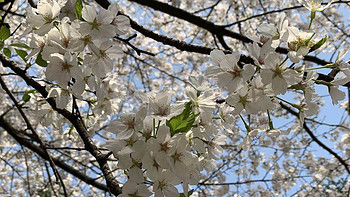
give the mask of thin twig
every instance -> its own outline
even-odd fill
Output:
[[[29,120],[19,104],[11,92],[7,87],[1,76],[0,77],[0,82],[1,86],[9,96],[10,98],[13,102],[20,113],[22,117],[26,123],[27,126],[34,136],[39,143],[42,148],[43,148],[49,159],[50,164],[55,174],[57,180],[59,180],[62,186],[64,193],[65,196],[68,197],[68,192],[67,194],[66,188],[62,179],[50,155],[46,149],[44,144],[32,126]]]

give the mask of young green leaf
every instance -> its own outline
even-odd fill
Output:
[[[77,19],[82,20],[82,11],[83,7],[82,0],[77,0],[75,4],[75,15]]]
[[[27,62],[26,57],[28,55],[26,51],[19,49],[15,49],[16,53],[26,62]]]
[[[173,117],[169,120],[166,121],[166,125],[170,128],[170,131],[172,136],[176,134],[177,133],[185,133],[189,131],[191,129],[196,117],[200,114],[194,114],[192,107],[193,103],[191,102],[189,102],[185,104],[185,108],[182,113],[178,115]]]
[[[5,48],[4,47],[3,52],[7,57],[11,57],[11,51],[7,48]]]
[[[0,51],[4,46],[4,41],[0,39]]]
[[[37,90],[29,90],[25,92],[22,97],[22,101],[26,103],[27,102],[30,100],[31,96],[30,97],[29,93],[33,93]]]
[[[187,197],[190,197],[193,193],[194,190],[193,189],[189,191],[188,190],[188,194]],[[186,197],[184,193],[180,193],[180,197]]]
[[[41,55],[42,51],[41,50],[37,56],[37,57],[35,61],[36,64],[42,67],[47,67],[47,65],[48,65],[46,61],[42,59],[42,53]]]
[[[325,37],[318,41],[316,44],[311,47],[310,52],[314,51],[320,48],[327,40],[327,36],[325,36]]]
[[[10,31],[8,27],[7,26],[9,25],[2,24],[0,28],[0,38],[1,40],[5,40],[10,37]]]
[[[12,43],[14,44],[10,44],[10,46],[19,47],[20,48],[31,49],[29,46],[23,43]]]

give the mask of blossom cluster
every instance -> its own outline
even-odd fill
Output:
[[[151,187],[156,196],[179,196],[179,192],[175,186],[182,183],[184,193],[188,195],[189,185],[197,184],[201,178],[200,173],[204,169],[210,171],[215,169],[217,156],[223,151],[220,145],[224,144],[226,140],[226,136],[220,134],[218,129],[213,122],[212,116],[216,105],[215,101],[218,96],[206,90],[200,91],[192,87],[186,89],[187,100],[174,104],[171,103],[171,94],[164,90],[156,94],[140,95],[145,105],[135,113],[130,113],[122,114],[120,119],[111,122],[107,130],[116,134],[116,138],[107,142],[107,146],[118,160],[118,168],[124,169],[129,179],[123,187],[123,193],[119,196],[149,196]],[[193,79],[195,88],[203,84]]]
[[[336,68],[340,70],[338,75],[330,82],[318,80],[318,75],[314,70],[319,68],[307,68],[306,66],[296,66],[307,54],[321,46],[326,39],[314,40],[317,32],[313,30],[302,31],[290,25],[283,12],[277,25],[269,24],[261,24],[257,29],[259,36],[250,36],[254,43],[248,44],[249,57],[253,60],[251,63],[240,62],[241,53],[236,52],[229,54],[224,54],[224,52],[219,50],[215,50],[211,52],[210,57],[213,65],[206,70],[205,75],[209,78],[215,80],[219,87],[229,95],[225,98],[225,102],[235,109],[231,112],[234,116],[243,112],[248,115],[252,115],[266,112],[268,114],[269,122],[268,128],[251,129],[241,117],[247,129],[247,134],[244,140],[240,145],[246,150],[249,148],[252,137],[256,137],[258,132],[265,132],[260,138],[260,143],[264,142],[264,137],[267,136],[274,142],[279,135],[289,133],[290,129],[286,131],[282,131],[274,128],[270,116],[269,111],[276,109],[278,102],[285,103],[298,110],[299,114],[300,124],[302,126],[304,122],[304,117],[316,115],[319,111],[319,107],[317,101],[318,96],[314,89],[314,83],[320,83],[326,85],[334,105],[345,98],[345,93],[339,90],[339,86],[348,83],[350,80],[349,70],[350,66],[348,62],[344,62],[343,59],[347,53],[348,49],[341,49],[334,63],[320,68]],[[283,99],[281,96],[286,94],[287,90],[299,91],[303,96],[297,103]],[[282,45],[287,46],[289,51],[285,58],[276,52],[276,48]],[[270,140],[265,143],[271,143]],[[290,62],[290,66],[286,65]]]
[[[118,90],[112,90],[113,82],[109,74],[113,69],[114,60],[123,56],[123,50],[115,40],[115,37],[126,33],[130,25],[129,19],[125,16],[119,13],[119,6],[116,4],[111,4],[107,10],[102,8],[97,11],[95,7],[91,5],[82,5],[82,1],[72,1],[74,0],[60,1],[43,0],[38,3],[37,8],[29,9],[27,19],[25,32],[23,36],[28,36],[30,40],[29,45],[32,50],[26,58],[35,58],[35,62],[40,66],[46,67],[45,74],[46,78],[54,82],[50,89],[48,97],[54,97],[58,108],[65,108],[73,96],[78,99],[83,99],[82,94],[87,91],[94,92],[98,100],[98,104],[95,105],[97,114],[110,112],[114,109],[112,101],[117,95]],[[80,5],[80,10],[76,7]]]

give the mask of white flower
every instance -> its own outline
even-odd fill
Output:
[[[69,17],[72,22],[75,18],[76,20],[75,11],[75,6],[76,0],[67,0],[67,1],[64,7],[62,7],[61,11],[60,18]]]
[[[230,94],[228,98],[226,100],[227,103],[235,107],[233,114],[239,114],[244,108],[248,114],[256,114],[258,111],[258,107],[256,104],[252,103],[252,99],[250,95],[249,93],[248,95],[248,88],[246,87],[242,87],[232,94]]]
[[[339,104],[338,103],[338,102],[346,98],[344,97],[346,96],[344,92],[338,89],[338,86],[328,86],[329,93],[331,97],[333,105]]]
[[[315,32],[304,32],[294,27],[288,27],[288,38],[287,38],[289,49],[288,56],[293,63],[297,63],[304,58],[304,56],[308,54],[310,49],[310,44],[311,42],[309,41],[314,33]]]
[[[47,104],[43,104],[38,110],[34,110],[33,112],[35,115],[35,119],[41,123],[44,127],[48,127],[50,125],[54,125],[55,128],[60,128],[55,126],[59,121],[56,121],[60,119],[61,119],[59,114],[54,110],[53,111],[52,107]]]
[[[138,150],[144,150],[146,149],[145,144],[145,142],[141,140],[137,140],[139,139],[139,135],[135,134],[134,135],[127,139],[118,139],[108,140],[106,143],[106,147],[111,151],[112,151],[115,158],[119,158],[121,156],[130,155],[130,153],[132,153]],[[139,148],[141,147],[142,149]],[[143,152],[145,151],[140,151]]]
[[[176,146],[173,146],[169,151],[170,155],[170,159],[169,162],[171,166],[171,168],[176,175],[178,177],[182,180],[187,180],[190,178],[189,175],[189,169],[192,164],[193,159],[192,158],[192,154],[186,150],[189,143],[184,135],[179,135],[178,137]]]
[[[326,6],[321,7],[322,1],[323,0],[298,0],[299,2],[300,3],[306,8],[310,11],[313,12],[319,11],[320,12],[324,10],[329,7],[334,0],[330,1]]]
[[[336,60],[334,64],[339,68],[342,70],[345,69],[349,69],[349,64],[348,62],[344,62],[344,59],[347,54],[349,50],[349,48],[344,48],[340,50],[339,50]]]
[[[206,153],[206,149],[207,145],[205,143],[202,139],[205,138],[203,134],[205,133],[203,132],[201,132],[201,128],[197,127],[190,130],[190,131],[186,133],[186,135],[188,138],[190,142],[193,149],[202,154],[204,154]]]
[[[169,118],[173,116],[174,114],[173,108],[171,105],[171,95],[168,91],[167,89],[163,89],[163,90],[156,94],[150,96],[148,100],[149,100],[149,110],[151,115],[155,118],[159,120],[164,120]]]
[[[135,182],[140,183],[144,181],[143,174],[141,170],[142,160],[145,154],[148,150],[144,141],[142,140],[136,140],[140,137],[138,135],[134,135],[129,139],[123,141],[127,144],[125,144],[123,149],[116,153],[117,158],[119,162],[118,163],[118,167],[122,169],[129,169],[136,168],[134,169],[133,169],[134,177],[129,177],[129,179],[133,179]],[[115,155],[115,153],[113,150],[113,146],[110,146],[110,147]],[[121,144],[120,147],[122,147]]]
[[[274,53],[270,53],[266,59],[265,64],[262,68],[260,75],[265,86],[272,83],[272,88],[275,94],[285,94],[289,86],[292,85],[299,83],[302,79],[303,73],[299,73],[292,69],[286,68],[286,62],[281,65],[281,61],[278,54]]]
[[[303,91],[306,103],[307,103],[311,102],[312,98],[313,97],[315,96],[315,92],[313,88],[311,87],[314,83],[317,78],[318,78],[318,74],[314,71],[309,71],[307,74],[306,78],[299,82],[297,87],[301,89]]]
[[[252,86],[249,92],[249,96],[247,97],[251,98],[251,101],[257,110],[261,111],[272,110],[275,106],[275,105],[271,100],[270,98],[273,94],[270,89],[267,88],[271,86],[267,86],[267,87],[262,83],[261,76],[259,75],[253,79],[251,83],[253,85]]]
[[[169,164],[164,162],[160,163],[158,163],[156,157],[157,153],[151,152],[147,154],[146,154],[143,159],[142,162],[142,167],[147,170],[147,176],[152,180],[156,180],[157,176],[164,170],[162,169],[167,169],[171,166]],[[163,165],[166,164],[165,166]]]
[[[142,108],[142,109],[135,114],[136,113],[125,113],[121,114],[120,119],[116,120],[115,120],[108,126],[108,130],[113,133],[117,134],[117,139],[129,139],[134,133],[139,131],[142,130],[143,125],[143,121],[145,117],[146,113],[145,112],[146,108]]]
[[[306,55],[309,53],[310,48],[305,46],[301,46],[297,51],[289,51],[287,55],[288,55],[289,59],[294,63],[299,63],[304,57]]]
[[[50,98],[55,98],[55,100],[57,108],[62,109],[64,109],[67,105],[68,103],[71,99],[71,95],[69,91],[65,89],[59,88],[52,88],[49,92],[47,97]]]
[[[87,64],[91,67],[92,71],[93,74],[101,78],[105,76],[105,75],[113,70],[113,63],[112,59],[115,58],[119,58],[123,56],[123,52],[121,48],[113,43],[113,42],[108,40],[103,42],[97,47],[94,45],[88,45],[90,50],[94,53],[93,54],[92,59]]]
[[[208,91],[206,91],[202,94],[198,96],[197,91],[191,87],[187,87],[185,91],[186,95],[189,99],[189,100],[193,102],[194,114],[200,113],[200,118],[204,120],[205,121],[210,121],[211,119],[216,106],[215,100],[216,98],[216,96],[212,93]]]
[[[209,90],[210,86],[210,84],[206,78],[202,76],[194,77],[196,76],[190,76],[189,79],[190,83],[195,87],[195,89],[202,92],[206,90]]]
[[[222,72],[221,71],[220,66],[220,62],[225,56],[225,55],[221,50],[215,49],[214,50],[210,52],[210,60],[214,65],[215,66],[211,66],[205,71],[205,75],[208,77],[216,77],[218,73]]]
[[[163,167],[163,168],[167,168],[169,166],[170,154],[170,150],[174,145],[174,141],[171,137],[170,130],[166,125],[161,125],[158,130],[157,132],[156,139],[152,138],[147,141],[147,146],[149,150],[153,151],[155,157],[156,163]]]
[[[281,13],[279,21],[277,27],[274,26],[276,25],[268,24],[262,24],[258,26],[257,31],[263,35],[263,36],[268,38],[271,40],[270,43],[271,47],[276,48],[278,47],[281,41],[286,41],[287,39],[287,30],[289,22],[288,21],[286,18],[286,17],[285,13]],[[268,44],[264,42],[263,45]]]
[[[151,196],[152,193],[149,191],[145,184],[138,184],[133,181],[129,180],[123,185],[122,192],[123,193],[117,196],[119,197],[128,197],[132,196],[139,197],[146,197]]]
[[[242,148],[245,151],[249,150],[251,146],[251,142],[253,137],[256,137],[258,132],[259,132],[259,130],[255,129],[251,131],[250,131],[244,139],[243,142],[238,145],[238,148]]]
[[[153,186],[153,190],[155,193],[155,197],[177,197],[179,196],[179,192],[178,191],[174,185],[176,185],[180,183],[180,181],[175,177],[177,176],[168,170],[164,170],[163,172],[158,175],[157,180],[156,179]]]
[[[59,31],[56,29],[51,30],[48,34],[48,40],[50,40],[50,42],[55,42],[55,43],[60,45],[61,47],[73,52],[74,51],[79,47],[80,41],[78,40],[81,36],[77,29],[72,25],[70,25],[70,22],[68,17],[66,17],[61,20],[61,22],[58,26]]]
[[[233,133],[232,128],[234,128],[234,123],[235,119],[233,115],[230,113],[234,110],[229,105],[225,104],[222,106],[220,106],[219,111],[219,115],[222,121],[223,126],[229,134],[234,134],[234,131]]]
[[[295,47],[302,46],[300,45],[305,44],[304,41],[311,38],[311,36],[315,33],[311,31],[305,31],[307,32],[301,31],[295,27],[288,27],[288,35],[287,42],[291,44],[292,43],[296,43]],[[294,48],[290,48],[294,51],[296,50]]]
[[[42,36],[38,36],[37,34],[32,33],[31,37],[30,44],[29,46],[33,49],[27,56],[26,58],[29,58],[40,52],[45,46],[47,41],[47,37]]]
[[[108,8],[108,12],[109,10],[114,17],[112,20],[111,24],[115,26],[116,33],[119,35],[121,35],[126,34],[130,27],[130,21],[128,17],[123,15],[118,15],[118,13],[120,9],[117,3],[112,3]]]
[[[53,22],[57,19],[60,12],[61,7],[60,6],[56,1],[50,1],[42,0],[40,1],[39,1],[36,9],[32,9],[28,14],[27,18],[27,22],[30,28],[37,28],[37,30],[35,30],[35,33],[41,36],[45,34],[50,31],[53,27]]]
[[[92,6],[88,5],[83,6],[82,14],[82,18],[87,22],[81,22],[80,27],[80,31],[82,35],[89,35],[93,38],[98,39],[107,39],[112,37],[115,36],[116,32],[115,33],[115,28],[111,23],[113,20],[113,16],[111,12],[107,10],[103,9],[100,9],[98,15],[96,12],[96,8]]]
[[[259,144],[262,144],[267,146],[270,145],[275,142],[278,137],[282,134],[284,135],[288,135],[290,133],[291,129],[292,128],[290,128],[286,130],[281,130],[277,129],[273,128],[275,129],[267,129],[265,133],[261,136],[260,136],[259,140]],[[267,140],[265,140],[265,138],[266,136],[270,138],[273,141]]]
[[[271,43],[270,41],[266,43],[261,47],[255,42],[254,43],[250,43],[248,44],[248,48],[249,54],[254,60],[255,65],[259,66],[264,64],[265,59],[266,57],[269,53],[274,51],[274,48],[271,47]]]
[[[246,86],[246,81],[250,79],[253,75],[255,71],[255,69],[253,65],[247,64],[242,68],[241,68],[237,65],[240,58],[240,54],[237,52],[232,54],[224,55],[220,61],[219,59],[219,65],[221,69],[221,70],[217,75],[216,77],[218,82],[220,86],[224,87],[230,91],[231,92],[233,92],[240,88],[244,86]]]
[[[340,50],[338,54],[335,62],[333,65],[340,69],[340,72],[336,75],[334,79],[331,83],[337,85],[344,85],[350,81],[350,66],[349,62],[346,62],[343,60],[348,52],[349,49],[348,48],[344,48]]]
[[[51,55],[50,59],[50,63],[49,63],[45,72],[47,79],[57,81],[62,88],[66,88],[68,86],[68,82],[70,81],[72,77],[78,80],[83,78],[83,75],[81,69],[77,64],[77,58],[69,53],[70,52],[67,52],[63,55],[56,53]]]
[[[227,138],[225,135],[218,134],[220,135],[216,135],[213,139],[209,141],[208,146],[208,153],[210,157],[210,158],[217,159],[219,158],[215,157],[219,154],[220,154],[224,151],[223,150],[221,146],[222,144],[223,146],[226,142]]]

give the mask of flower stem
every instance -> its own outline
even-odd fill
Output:
[[[251,131],[251,129],[244,119],[240,113],[239,115],[244,124],[246,129],[247,129],[248,133],[252,132]]]

